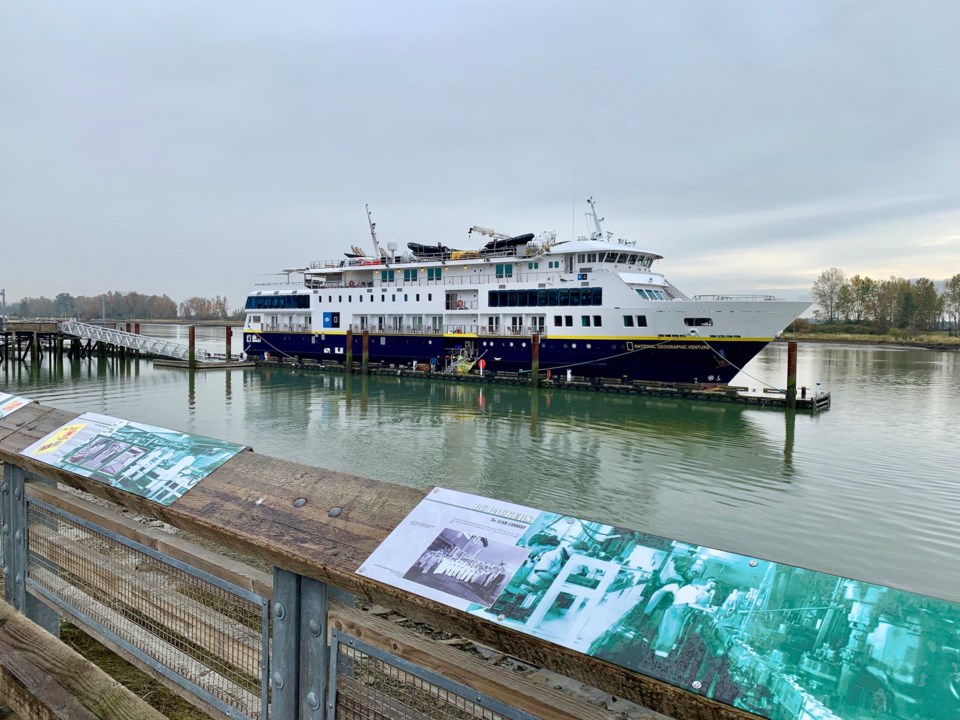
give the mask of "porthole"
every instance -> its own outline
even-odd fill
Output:
[[[514,347],[514,343],[512,340],[509,345],[511,346],[509,347]]]
[[[573,349],[576,349],[577,345],[576,343],[573,343],[572,346]]]
[[[589,344],[586,344],[586,349],[591,349],[591,344],[587,343]]]

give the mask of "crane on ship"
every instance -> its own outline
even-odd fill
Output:
[[[468,235],[469,235],[475,232],[481,235],[492,238],[496,240],[509,240],[512,236],[498,232],[492,229],[478,226],[472,226],[468,231]]]

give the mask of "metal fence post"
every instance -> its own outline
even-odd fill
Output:
[[[60,620],[58,613],[26,591],[26,584],[29,567],[28,540],[29,520],[24,471],[16,465],[4,464],[4,481],[1,493],[3,526],[4,594],[6,602],[54,636],[59,638]]]
[[[3,513],[4,600],[19,611],[24,613],[25,601],[25,584],[27,555],[26,546],[26,504],[24,494],[24,479],[22,469],[14,465],[4,463],[4,479],[2,491]]]
[[[299,672],[300,598],[300,575],[275,567],[273,577],[272,627],[273,631],[273,640],[270,677],[272,687],[270,717],[276,720],[299,720]]]
[[[301,720],[323,720],[327,717],[326,702],[329,649],[327,645],[327,585],[311,578],[301,577],[300,656]]]

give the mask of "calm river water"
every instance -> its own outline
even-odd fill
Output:
[[[199,372],[192,381],[184,371],[151,367],[151,362],[83,361],[74,364],[0,367],[0,389],[74,411],[93,411],[248,444],[258,452],[421,488],[438,485],[617,524],[691,542],[863,579],[960,601],[960,411],[960,353],[854,346],[801,344],[798,384],[812,386],[818,381],[833,394],[833,408],[815,416],[726,405],[545,390],[477,386],[399,378],[366,378],[260,369]],[[770,345],[734,382],[756,388],[785,385],[786,344]],[[222,353],[224,330],[199,328],[200,345]],[[145,325],[144,333],[185,338],[184,328]]]

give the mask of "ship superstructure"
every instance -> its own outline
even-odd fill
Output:
[[[511,236],[475,226],[470,231],[492,239],[478,249],[455,250],[445,245],[410,243],[402,254],[393,240],[383,249],[376,237],[376,225],[369,222],[376,254],[367,257],[357,246],[342,260],[312,262],[306,267],[283,271],[303,277],[301,281],[258,286],[247,297],[243,347],[248,355],[345,360],[348,337],[358,358],[366,334],[370,361],[392,364],[428,363],[442,369],[456,360],[483,358],[489,371],[529,372],[534,335],[538,339],[540,371],[568,372],[578,376],[690,382],[728,383],[740,369],[810,304],[783,301],[770,296],[686,296],[652,266],[663,257],[603,231],[592,199],[588,200],[591,235],[558,243],[555,232]]]

